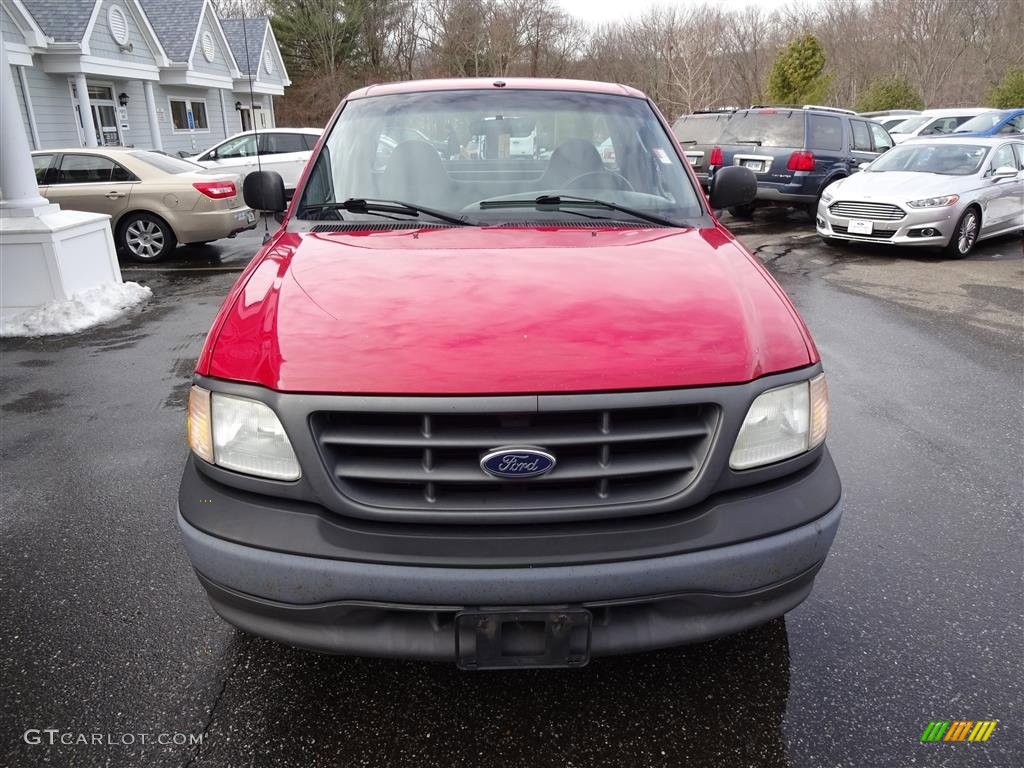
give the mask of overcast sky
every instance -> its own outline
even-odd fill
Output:
[[[654,5],[676,5],[680,6],[702,4],[709,0],[557,0],[567,11],[588,21],[595,24],[616,20],[626,15],[635,15]],[[791,4],[803,5],[814,4],[818,0],[716,0],[714,4],[726,10],[732,10],[755,4],[765,10],[772,10]]]

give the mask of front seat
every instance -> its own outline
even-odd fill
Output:
[[[599,153],[592,143],[578,138],[570,138],[558,146],[552,154],[546,171],[541,180],[541,188],[546,189],[557,189],[564,188],[567,182],[583,174],[602,172],[605,168]]]
[[[437,150],[431,145],[421,140],[409,140],[398,144],[393,151],[382,174],[380,185],[380,196],[385,199],[394,199],[442,208],[448,207],[448,194],[450,190],[450,181]]]

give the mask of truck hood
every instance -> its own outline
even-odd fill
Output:
[[[499,394],[628,390],[736,383],[815,362],[818,356],[798,315],[768,273],[722,229],[608,228],[462,228],[320,233],[281,233],[241,278],[220,313],[198,370],[214,377],[256,383],[279,391],[364,394]]]

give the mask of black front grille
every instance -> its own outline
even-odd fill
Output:
[[[680,405],[522,413],[447,413],[315,412],[309,417],[314,437],[336,489],[353,501],[370,506],[431,512],[453,510],[523,510],[593,506],[651,501],[676,494],[693,482],[707,456],[718,421],[718,407],[712,404]],[[550,473],[535,478],[508,480],[489,476],[480,467],[480,459],[491,450],[506,446],[534,446],[554,454],[558,463]]]
[[[851,236],[858,237],[881,239],[890,239],[895,235],[896,231],[882,230],[873,230],[871,234],[855,233]],[[844,226],[833,224],[832,228],[835,232],[843,234],[848,234],[848,228]]]

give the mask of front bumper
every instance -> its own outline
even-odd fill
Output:
[[[816,218],[816,228],[819,236],[859,242],[867,242],[911,246],[943,247],[948,243],[959,217],[960,210],[957,206],[914,210],[908,210],[903,218],[896,221],[873,221],[873,233],[869,235],[850,234],[847,230],[851,218],[833,215],[824,202],[819,202]],[[936,230],[937,234],[929,236],[921,236],[915,232],[929,228]],[[828,204],[833,204],[837,201],[833,200]]]
[[[524,538],[533,537],[538,556],[508,566],[490,528],[476,537],[451,527],[386,526],[352,521],[333,526],[331,514],[315,515],[285,501],[228,489],[196,472],[190,461],[179,499],[178,521],[189,557],[217,613],[239,628],[285,643],[326,652],[453,661],[456,657],[454,618],[460,610],[502,607],[582,607],[593,612],[592,656],[632,652],[703,640],[758,625],[797,606],[806,596],[836,534],[841,515],[841,490],[827,450],[812,467],[764,487],[754,486],[713,498],[675,526],[668,515],[635,519],[628,531],[617,530],[623,521],[606,522],[608,537],[595,532],[573,536],[574,523],[544,537],[535,526],[522,526]],[[280,505],[277,539],[254,545],[252,528],[265,527],[266,507]],[[751,537],[752,526],[768,517],[788,521],[770,534]],[[315,557],[295,550],[301,537],[331,546]],[[225,519],[245,520],[234,513],[252,510],[251,522],[218,526],[218,508]],[[409,553],[397,541],[404,531],[421,542]],[[576,539],[592,545],[590,555],[557,539]],[[733,532],[732,541],[722,544],[721,529]],[[429,564],[422,563],[423,552],[437,551]]]

